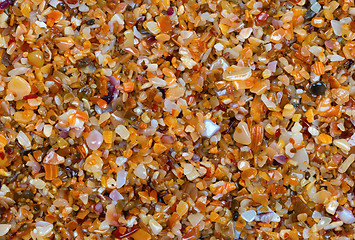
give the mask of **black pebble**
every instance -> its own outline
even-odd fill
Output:
[[[40,209],[40,205],[34,205],[33,209],[35,210],[33,211],[39,211]]]
[[[85,22],[87,23],[85,24],[89,25],[93,25],[95,23],[95,19],[91,19]]]
[[[34,196],[33,192],[29,190],[24,190],[22,194],[23,198],[28,199],[33,199],[34,197]]]
[[[311,94],[319,96],[320,95],[325,95],[326,89],[327,91],[327,88],[324,82],[320,81],[317,82],[312,84],[309,88],[309,90]]]
[[[232,217],[234,221],[237,221],[239,216],[239,214],[237,210],[235,213],[234,211]]]

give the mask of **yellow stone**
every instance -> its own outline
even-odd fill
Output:
[[[311,123],[314,121],[314,112],[313,108],[309,108],[305,114],[306,117],[308,122]]]
[[[113,132],[111,131],[103,131],[103,136],[105,143],[109,143],[110,145],[113,141]]]
[[[328,144],[332,143],[332,137],[330,135],[323,133],[321,133],[318,137],[318,141],[322,144]]]

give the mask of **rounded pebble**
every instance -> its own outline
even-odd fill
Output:
[[[88,146],[91,150],[97,150],[102,145],[103,141],[103,136],[100,132],[96,130],[92,130],[89,134],[90,135],[86,138],[86,142]]]
[[[42,51],[38,50],[34,51],[28,54],[28,63],[36,67],[42,67],[44,64],[44,56]]]
[[[324,82],[320,81],[319,82],[313,83],[309,88],[309,90],[311,94],[319,96],[320,95],[325,95],[325,93],[327,89],[327,88]]]

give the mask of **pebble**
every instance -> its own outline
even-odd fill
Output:
[[[347,140],[345,139],[335,139],[333,142],[334,145],[343,150],[347,152],[351,150],[349,149],[351,149],[349,144]]]
[[[330,61],[343,61],[345,58],[341,56],[336,54],[337,55],[329,55],[327,56]]]
[[[134,171],[134,174],[138,177],[142,179],[146,179],[147,177],[147,172],[145,167],[143,163],[142,163],[138,164],[138,165]]]
[[[42,67],[44,64],[44,56],[42,51],[38,50],[36,51],[34,51],[28,54],[28,63],[36,67]]]
[[[153,233],[153,234],[158,235],[161,231],[164,228],[154,219],[152,217],[149,221],[149,225]]]
[[[342,26],[343,24],[339,21],[335,20],[331,20],[331,25],[333,29],[335,35],[340,36],[342,35]]]
[[[103,138],[102,134],[98,131],[97,130],[93,130],[88,134],[90,135],[86,138],[86,142],[88,146],[91,150],[97,150],[101,146],[103,142]]]
[[[309,88],[309,90],[311,94],[319,96],[320,95],[325,95],[326,89],[327,91],[327,88],[324,82],[320,81],[317,82],[312,84]]]
[[[305,19],[308,20],[312,19],[316,14],[315,12],[310,9],[308,9],[304,16]]]
[[[95,23],[95,19],[91,19],[87,21],[86,24],[89,25],[93,25]]]
[[[128,173],[124,170],[120,170],[117,174],[117,186],[116,186],[118,189],[124,186],[126,182],[127,175]]]
[[[316,2],[311,6],[311,10],[316,13],[318,13],[321,9],[321,5],[317,2]]]
[[[129,138],[130,134],[127,128],[123,125],[118,125],[115,130],[115,131],[119,136],[125,140],[127,140]]]
[[[205,137],[210,138],[216,133],[220,130],[220,126],[219,126],[212,121],[208,119],[207,118],[204,122],[206,130],[202,133],[202,136],[207,136]]]
[[[22,192],[22,196],[26,199],[33,199],[34,197],[34,196],[33,192],[29,190],[26,190]]]
[[[30,94],[31,92],[31,87],[29,83],[23,78],[18,76],[14,76],[8,84],[8,92],[13,93],[14,97],[15,95],[15,100],[20,100],[25,96]]]
[[[8,233],[11,228],[11,224],[0,224],[0,237],[3,236],[4,236]]]
[[[233,139],[238,143],[245,145],[249,145],[251,142],[251,136],[248,127],[247,123],[243,122],[240,122],[235,130],[235,131],[233,135]]]
[[[247,222],[251,222],[255,219],[257,215],[255,210],[248,210],[250,211],[243,212],[241,215],[242,218]]]
[[[30,181],[30,185],[31,184],[37,188],[38,189],[43,189],[46,185],[46,183],[40,179],[31,179]]]

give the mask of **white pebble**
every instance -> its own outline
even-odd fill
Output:
[[[119,136],[125,140],[127,140],[129,138],[130,134],[127,128],[123,125],[118,125],[115,130],[115,131]]]
[[[353,16],[355,16],[355,7],[351,7],[350,9],[349,7],[349,14]]]
[[[142,163],[138,164],[138,165],[134,171],[134,174],[138,177],[142,179],[146,179],[147,177],[147,172],[145,167],[143,163]]]
[[[45,126],[44,124],[43,133],[47,138],[51,136],[52,131],[53,127],[52,125],[46,124]]]
[[[241,215],[242,218],[247,222],[251,222],[256,218],[256,214],[257,215],[255,210],[248,210],[250,211],[243,212]]]
[[[198,177],[199,177],[199,175],[197,171],[193,165],[191,164],[184,164],[183,169],[184,167],[184,173],[189,181],[193,181],[194,180]]]
[[[320,219],[322,216],[323,215],[319,212],[315,210],[312,215],[312,218],[316,219]]]
[[[331,218],[327,217],[322,217],[318,223],[318,227],[319,229],[323,229],[324,227],[329,225],[331,222]]]
[[[11,228],[11,224],[0,224],[0,236],[4,236],[8,233]]]
[[[116,158],[116,163],[118,166],[122,166],[127,160],[127,158],[120,156]]]
[[[208,138],[211,138],[215,133],[219,131],[220,127],[221,126],[219,126],[212,121],[208,119],[207,118],[204,122],[206,130],[202,133],[202,136],[204,136]]]
[[[30,182],[30,184],[37,188],[38,189],[43,189],[46,185],[46,184],[43,180],[39,179],[31,179]]]
[[[190,214],[188,217],[189,222],[191,223],[193,227],[197,226],[202,220],[204,217],[204,215],[200,213],[195,213],[197,214]]]
[[[88,12],[90,10],[88,6],[87,7],[84,3],[79,6],[79,11],[84,12]]]
[[[331,20],[331,25],[335,34],[338,36],[341,36],[342,34],[342,26],[343,24],[339,21],[335,20]]]
[[[268,52],[272,49],[272,45],[273,44],[269,43],[264,45],[266,53],[267,52]]]
[[[219,43],[218,43],[214,45],[214,48],[218,51],[222,51],[224,48],[223,44]]]
[[[318,46],[313,46],[308,49],[308,50],[313,54],[316,56],[318,56],[322,51],[323,53],[324,49]]]
[[[340,21],[341,23],[346,24],[350,24],[352,22],[352,18],[348,17],[344,18],[343,17]]]
[[[302,125],[297,122],[296,122],[292,128],[291,131],[294,133],[299,133],[302,129]]]
[[[26,150],[31,150],[32,147],[31,142],[31,141],[26,134],[22,131],[20,131],[17,136],[17,138],[16,138],[21,146]]]
[[[125,185],[127,176],[129,174],[124,170],[120,170],[117,174],[117,183],[116,187],[119,188],[123,187]]]
[[[327,56],[330,61],[343,61],[345,58],[339,55],[329,55]]]
[[[246,28],[242,29],[239,35],[241,38],[246,39],[250,36],[252,32],[252,28]]]
[[[343,222],[341,221],[336,221],[338,222],[333,222],[323,228],[326,230],[329,230],[339,227],[343,225]]]

